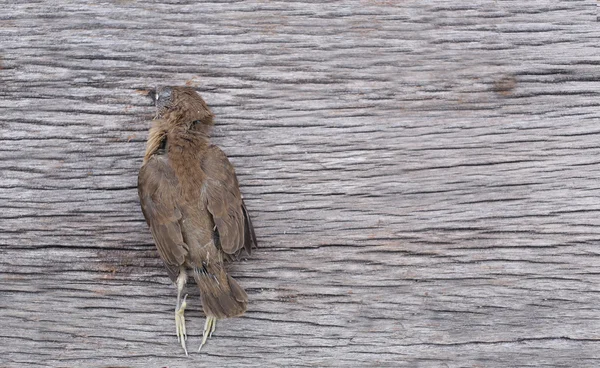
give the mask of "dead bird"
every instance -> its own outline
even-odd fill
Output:
[[[200,290],[202,304],[206,318],[200,350],[215,330],[217,320],[241,315],[246,311],[248,299],[246,292],[226,271],[223,261],[237,258],[244,249],[248,254],[256,244],[256,236],[239,188],[238,182],[233,166],[220,148],[210,143],[210,131],[213,124],[213,115],[204,101],[194,89],[186,87],[165,87],[157,90],[154,95],[157,112],[150,131],[143,163],[138,176],[138,192],[143,213],[168,274],[177,287],[177,302],[175,310],[176,335],[187,356],[186,342],[187,337],[184,314],[187,295],[182,298],[182,293],[190,271]]]

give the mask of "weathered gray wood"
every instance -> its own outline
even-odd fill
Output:
[[[355,1],[319,3],[310,1],[210,2],[122,1],[95,4],[75,1],[2,2],[0,18],[0,135],[0,367],[221,366],[594,367],[600,366],[600,168],[600,59],[595,1]],[[137,203],[136,182],[152,107],[144,89],[167,84],[197,86],[216,115],[215,140],[233,160],[262,248],[245,261],[232,265],[232,272],[247,290],[252,303],[245,317],[223,321],[202,353],[184,357],[176,341],[173,317],[175,293],[158,258]],[[198,348],[203,322],[197,289],[189,285],[189,348]]]

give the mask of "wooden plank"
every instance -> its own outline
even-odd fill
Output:
[[[0,21],[0,205],[0,367],[320,366],[493,367],[598,367],[600,358],[599,275],[600,205],[598,164],[600,65],[596,3],[591,1],[338,1],[325,4],[310,1],[208,2],[184,1],[117,1],[95,4],[67,0],[60,2],[4,2]],[[143,90],[160,84],[196,86],[216,114],[215,140],[234,162],[261,247],[254,255],[230,268],[248,292],[251,302],[245,317],[220,322],[216,334],[199,354],[183,355],[174,335],[175,290],[162,267],[141,214],[136,191],[136,178],[153,109]],[[199,344],[203,322],[197,290],[189,283],[188,342],[191,351]]]

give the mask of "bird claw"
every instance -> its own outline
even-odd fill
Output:
[[[181,345],[185,352],[187,357],[188,354],[185,342],[187,340],[187,336],[185,322],[184,312],[187,305],[186,301],[187,293],[184,297],[182,302],[179,308],[175,311],[176,332],[178,340],[181,344]]]
[[[212,335],[216,328],[216,318],[211,316],[207,316],[203,332],[203,337],[202,342],[198,350],[199,353],[206,342],[208,338],[212,337]]]

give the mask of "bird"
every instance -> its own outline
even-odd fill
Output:
[[[138,192],[142,211],[168,275],[177,287],[177,300],[175,310],[176,336],[187,356],[187,335],[184,313],[187,306],[187,294],[181,298],[190,272],[199,288],[202,306],[206,317],[200,351],[215,330],[217,320],[241,315],[247,310],[248,296],[244,289],[227,272],[224,262],[238,259],[243,250],[249,254],[257,245],[254,229],[240,190],[234,167],[221,149],[209,141],[214,116],[201,96],[192,87],[160,87],[152,94],[155,101],[156,111],[147,141],[145,153],[138,177]]]

